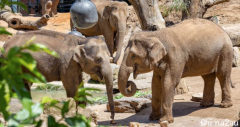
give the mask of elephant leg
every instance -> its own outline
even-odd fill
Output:
[[[152,101],[151,99],[152,103],[152,112],[149,117],[149,120],[159,120],[161,117],[161,109],[162,97],[161,99],[162,95],[160,94],[162,94],[161,77],[159,75],[158,76],[156,72],[153,73],[152,84]]]
[[[61,79],[63,83],[63,85],[66,91],[67,97],[71,97],[74,98],[74,96],[75,96],[79,86],[82,81],[82,74],[79,69],[78,71],[78,66],[75,61],[71,60],[71,62],[70,62],[67,70],[66,67],[63,67],[59,70],[65,70],[67,71],[63,71],[60,76],[61,76]],[[82,102],[80,102],[76,101],[77,105]],[[84,104],[86,103],[81,103]]]
[[[160,118],[159,123],[163,122],[164,121],[169,121],[167,122],[172,123],[174,121],[172,113],[172,109],[174,98],[175,86],[176,88],[177,82],[180,82],[180,78],[179,81],[173,80],[173,79],[171,73],[170,69],[167,69],[165,73],[163,78],[161,82],[162,84],[162,104],[163,116]]]
[[[206,107],[214,105],[214,100],[215,96],[214,89],[215,84],[216,76],[215,72],[210,74],[204,75],[202,75],[202,77],[204,81],[204,86],[203,99],[201,103],[200,104],[201,107]]]
[[[227,70],[229,69],[225,69],[223,70],[219,70],[217,73],[217,77],[220,83],[222,92],[222,101],[220,105],[221,108],[225,108],[230,107],[233,105],[231,98],[230,84],[229,82],[230,78],[230,74],[228,74],[229,72],[225,70]]]

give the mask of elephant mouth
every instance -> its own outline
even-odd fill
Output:
[[[134,68],[133,74],[133,78],[136,79],[138,74],[137,71],[137,65],[135,65]]]
[[[97,71],[97,75],[102,81],[103,79],[103,73],[102,75],[101,71]]]

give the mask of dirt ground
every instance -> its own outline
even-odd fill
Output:
[[[205,108],[200,108],[200,102],[195,102],[191,101],[192,94],[197,93],[203,93],[203,81],[200,76],[196,77],[191,77],[185,78],[187,84],[189,88],[189,92],[187,94],[179,95],[174,96],[178,98],[182,98],[185,100],[175,100],[173,107],[174,123],[170,123],[169,127],[216,127],[214,126],[230,127],[230,122],[235,122],[239,120],[240,102],[240,67],[236,68],[233,68],[231,77],[234,84],[235,84],[236,88],[231,89],[232,93],[233,106],[229,108],[219,108],[221,100],[221,92],[220,85],[218,80],[216,80],[215,91],[215,102],[214,106]],[[139,122],[141,126],[160,126],[157,121],[149,121],[148,118],[151,112],[151,104],[149,103],[147,108],[144,109],[138,113],[116,113],[115,117],[116,125],[109,125],[110,117],[110,113],[106,111],[106,104],[92,106],[91,108],[99,113],[98,124],[101,125],[120,126],[118,125],[124,126],[128,126],[130,122]],[[222,121],[225,124],[221,124]],[[238,127],[236,123],[234,124]]]

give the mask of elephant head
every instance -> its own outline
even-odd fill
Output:
[[[112,71],[110,63],[110,54],[109,52],[106,44],[102,39],[98,38],[86,38],[86,43],[83,45],[78,45],[78,46],[74,48],[74,51],[73,60],[77,62],[82,71],[86,72],[88,74],[97,74],[102,80],[104,77],[106,84],[106,89],[109,103],[111,111],[111,118],[114,119],[114,115],[115,113],[114,109],[113,94],[112,87],[113,89],[113,82]]]
[[[116,2],[111,2],[111,4],[105,7],[105,9],[103,13],[103,16],[108,23],[109,21],[110,26],[114,32],[114,38],[113,36],[114,42],[114,48],[117,48],[117,52],[115,57],[114,59],[114,63],[116,63],[119,58],[121,54],[121,50],[123,45],[123,42],[126,31],[126,26],[127,18],[129,14],[128,13],[128,7],[127,3],[123,2],[118,2],[114,1]]]
[[[145,37],[144,35],[140,34],[136,34],[131,37],[127,47],[126,46],[124,57],[121,65],[118,77],[118,87],[120,91],[123,95],[128,97],[134,95],[136,91],[136,86],[134,82],[130,81],[128,81],[129,76],[133,71],[133,76],[135,80],[138,74],[150,72],[158,61],[160,61],[167,53],[164,46],[163,45],[159,39],[155,37]],[[129,84],[131,87],[131,91],[126,88],[129,87]]]

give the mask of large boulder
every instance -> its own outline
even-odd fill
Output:
[[[240,66],[240,58],[239,54],[240,56],[240,51],[238,47],[233,47],[234,56],[233,57],[232,65],[233,67],[237,67]]]
[[[147,107],[147,103],[150,103],[150,100],[145,98],[141,98],[127,97],[123,97],[125,98],[118,99],[114,101],[115,108],[115,112],[118,113],[134,113],[138,112],[142,109],[146,108]],[[109,102],[107,105],[107,111],[108,111],[110,112]]]

